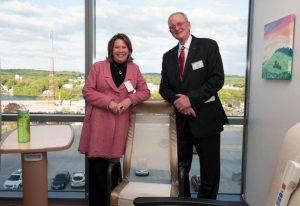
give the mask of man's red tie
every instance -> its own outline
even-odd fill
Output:
[[[185,55],[184,51],[184,47],[183,45],[180,52],[179,61],[180,75],[181,79],[183,76],[183,71],[184,65]]]

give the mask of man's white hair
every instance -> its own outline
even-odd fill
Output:
[[[168,21],[168,26],[170,22],[170,18],[174,15],[179,14],[183,16],[186,20],[188,23],[188,19],[187,15],[182,12],[176,12],[174,13],[173,13],[169,16]]]

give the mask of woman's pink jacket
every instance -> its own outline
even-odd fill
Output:
[[[84,99],[89,103],[86,113],[82,130],[78,151],[88,153],[88,157],[120,158],[124,154],[127,132],[130,124],[131,114],[131,109],[129,108],[123,113],[121,115],[112,113],[109,109],[109,103],[113,100],[117,103],[128,97],[131,99],[133,106],[149,98],[150,96],[150,92],[144,79],[137,65],[133,63],[127,63],[127,71],[124,82],[117,88],[115,85],[111,75],[110,64],[106,59],[105,61],[95,62],[93,66],[85,85],[82,90]],[[128,92],[124,84],[125,81],[130,81],[136,92]]]

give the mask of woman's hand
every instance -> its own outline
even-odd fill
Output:
[[[115,114],[120,112],[120,108],[118,104],[114,101],[112,100],[109,105],[109,109],[112,113],[116,113]]]
[[[130,106],[132,104],[131,99],[127,97],[128,98],[126,98],[123,100],[118,104],[119,106],[119,115],[126,111]]]

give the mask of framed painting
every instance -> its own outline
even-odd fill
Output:
[[[291,79],[292,69],[293,40],[294,28],[294,14],[292,14],[272,22],[265,25],[264,30],[264,46],[262,66],[262,78],[269,79]]]

